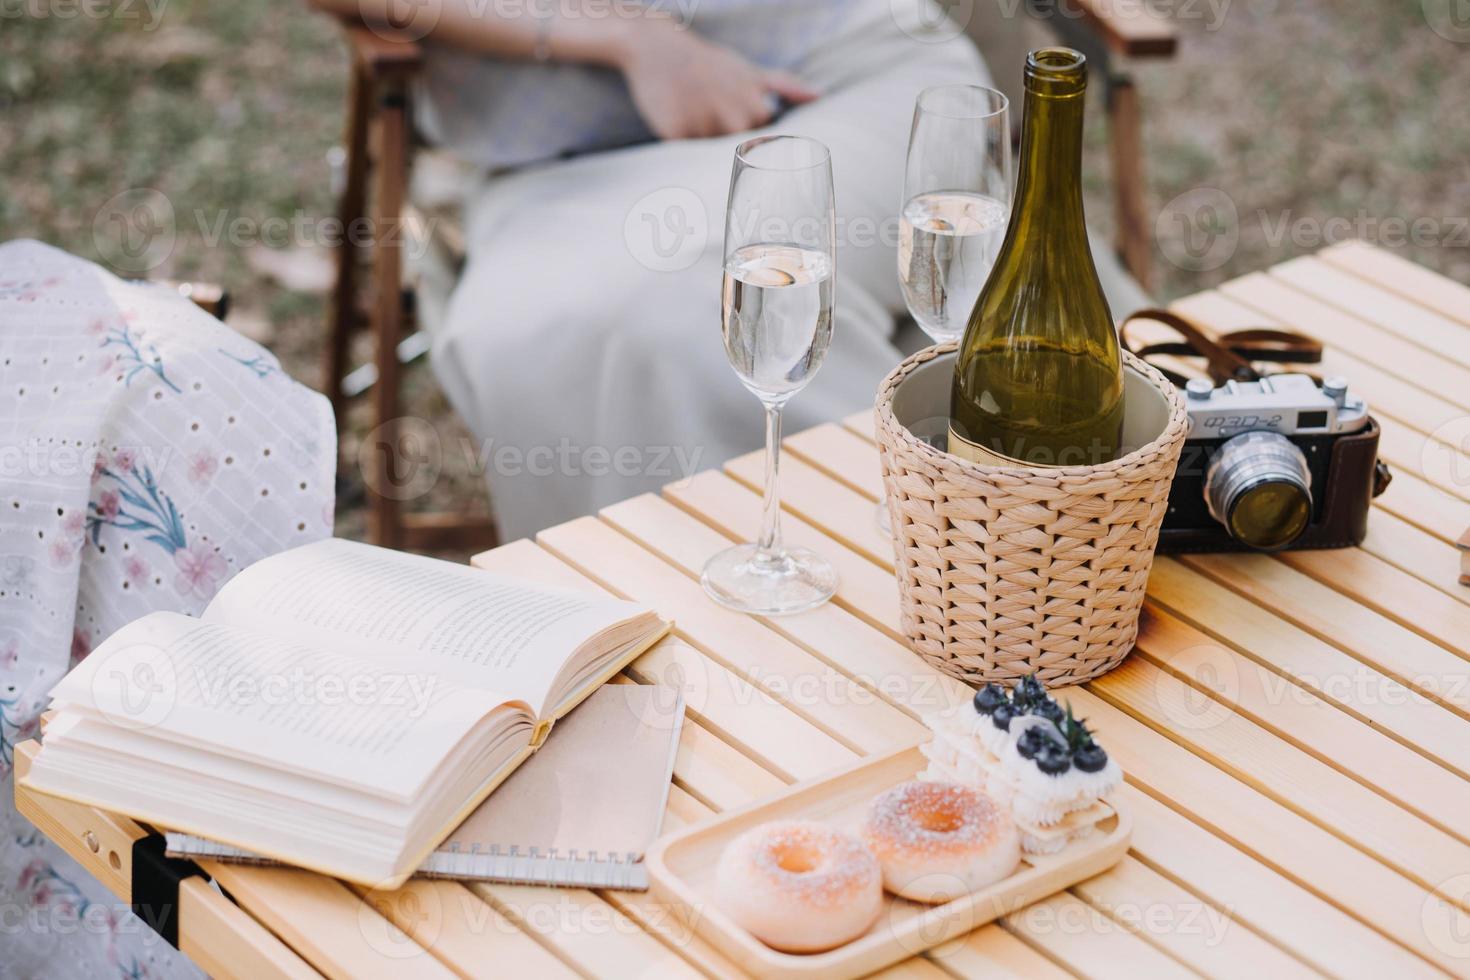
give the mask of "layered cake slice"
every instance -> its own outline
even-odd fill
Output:
[[[1022,834],[1022,849],[1033,854],[1057,853],[1072,840],[1085,836],[1112,811],[1105,800],[1122,783],[1123,771],[1097,743],[1085,723],[1056,701],[1033,675],[1022,679],[1012,692],[992,683],[977,691],[973,701],[925,719],[934,736],[922,749],[930,763],[922,777],[974,785],[1010,807]]]

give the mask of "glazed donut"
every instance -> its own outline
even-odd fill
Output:
[[[855,838],[819,823],[802,821],[778,821],[755,826],[732,842],[723,853],[716,873],[722,908],[741,926],[769,946],[785,952],[808,953],[830,950],[864,933],[877,919],[882,907],[882,875],[875,857]]]
[[[944,902],[970,893],[1008,876],[1020,861],[1020,835],[1009,814],[986,795],[957,783],[915,781],[902,784],[880,795],[872,805],[861,835],[881,866],[886,889],[905,898],[928,903]]]

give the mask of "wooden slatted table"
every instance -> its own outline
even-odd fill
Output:
[[[1383,454],[1396,470],[1393,485],[1375,504],[1365,546],[1348,551],[1165,558],[1155,564],[1139,647],[1118,670],[1066,695],[1129,773],[1123,796],[1137,818],[1133,850],[1114,870],[887,972],[912,976],[1409,976],[1470,973],[1470,587],[1458,586],[1455,541],[1470,522],[1470,290],[1369,246],[1352,242],[1177,302],[1176,309],[1218,330],[1277,323],[1315,335],[1328,344],[1325,369],[1348,376],[1383,424]],[[880,486],[868,412],[791,437],[783,478],[788,538],[828,555],[842,576],[836,601],[806,615],[762,621],[730,613],[704,598],[697,576],[707,556],[756,529],[761,462],[758,454],[477,557],[475,565],[638,599],[677,621],[677,632],[629,668],[619,683],[679,683],[690,705],[666,826],[686,825],[865,755],[922,738],[920,714],[970,696],[970,690],[924,666],[900,641],[890,545],[872,522]],[[647,895],[420,881],[393,895],[368,895],[307,872],[207,866],[234,901],[196,882],[181,897],[182,947],[216,976],[738,975],[742,972]],[[128,820],[22,794],[24,811],[126,898],[128,843],[141,830]]]

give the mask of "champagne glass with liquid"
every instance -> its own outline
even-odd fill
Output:
[[[957,84],[927,88],[917,98],[907,155],[898,251],[898,275],[907,307],[921,328],[938,344],[958,340],[995,261],[1008,224],[1010,192],[1010,141],[1007,99],[1002,93],[982,86]]]
[[[741,381],[764,405],[766,424],[766,465],[762,524],[758,541],[733,547],[714,555],[703,569],[702,582],[707,594],[725,606],[747,613],[767,615],[797,612],[820,605],[834,594],[838,578],[830,563],[808,549],[784,546],[780,526],[779,470],[782,408],[815,375],[830,345],[833,326],[835,216],[830,155],[825,145],[807,138],[776,135],[747,140],[736,148],[727,210],[722,298],[722,330],[727,358]]]
[[[936,344],[958,340],[994,264],[1008,224],[1011,181],[1011,148],[1008,97],[992,88],[969,84],[948,84],[925,89],[916,100],[906,162],[898,251],[898,275],[907,308],[918,324]],[[876,522],[884,532],[891,528],[886,502],[879,502]]]

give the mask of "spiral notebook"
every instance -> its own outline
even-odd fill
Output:
[[[599,689],[557,724],[546,745],[503,782],[419,867],[418,876],[576,887],[646,890],[649,885],[642,855],[660,831],[683,719],[683,700],[669,688],[614,683]],[[235,847],[191,835],[166,832],[168,856],[239,863],[272,864],[279,863]]]

